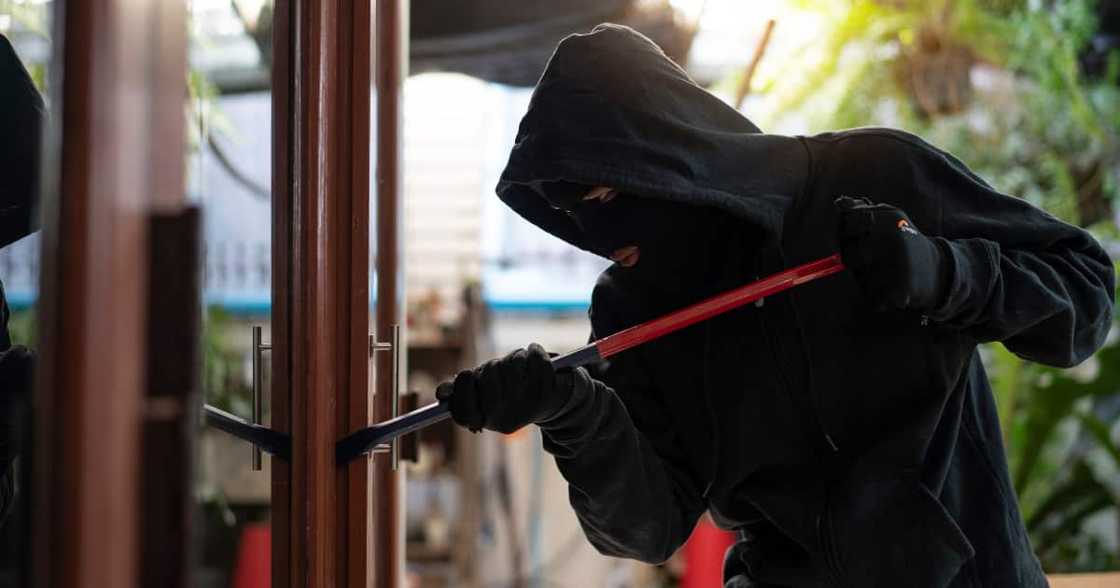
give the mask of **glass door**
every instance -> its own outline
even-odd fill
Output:
[[[336,444],[348,435],[372,424],[374,414],[369,371],[376,341],[371,339],[369,259],[371,26],[373,2],[264,0],[193,0],[192,7],[190,193],[204,210],[206,255],[204,339],[205,418],[197,490],[205,518],[198,581],[241,586],[370,586],[375,577],[373,457],[367,454],[339,457]],[[266,451],[259,471],[247,440]]]
[[[203,210],[203,269],[202,355],[201,382],[206,417],[198,438],[198,464],[193,487],[199,514],[195,577],[198,586],[267,586],[271,584],[272,520],[272,471],[278,460],[276,447],[254,445],[230,432],[230,423],[269,428],[273,425],[271,397],[272,289],[272,131],[273,127],[272,62],[275,5],[272,0],[189,0],[188,121],[187,197]]]

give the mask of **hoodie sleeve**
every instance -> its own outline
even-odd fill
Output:
[[[1071,367],[1086,359],[1101,346],[1111,326],[1115,292],[1113,263],[1101,246],[1088,232],[1061,221],[1021,199],[999,193],[952,156],[914,139],[909,150],[894,149],[925,160],[921,166],[910,160],[901,164],[912,175],[914,189],[908,198],[922,198],[912,207],[923,212],[926,220],[917,220],[919,227],[937,226],[938,243],[947,256],[952,275],[944,301],[928,315],[932,321],[962,329],[979,342],[999,341],[1023,358],[1058,367]]]
[[[589,541],[603,554],[654,563],[664,562],[686,541],[705,507],[701,492],[674,431],[670,416],[638,364],[632,364],[640,356],[628,354],[593,367],[595,378],[582,368],[575,370],[572,398],[557,418],[540,424],[546,450],[553,455],[560,471],[569,484],[570,502]]]

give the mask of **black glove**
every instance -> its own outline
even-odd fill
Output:
[[[509,434],[529,424],[548,420],[560,412],[571,397],[573,382],[570,370],[558,373],[553,369],[549,356],[540,345],[532,344],[526,349],[519,349],[500,359],[492,360],[472,370],[461,371],[452,382],[444,382],[437,387],[436,395],[440,402],[449,404],[451,415],[456,423],[475,432],[486,429]]]
[[[942,300],[948,288],[950,274],[948,253],[942,250],[945,241],[932,239],[920,233],[902,210],[885,204],[874,204],[867,200],[842,196],[834,201],[838,213],[837,240],[841,257],[845,265],[854,275],[866,296],[877,310],[902,309],[923,311],[935,308]]]

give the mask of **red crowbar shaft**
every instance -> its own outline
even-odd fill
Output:
[[[571,352],[551,359],[555,369],[580,366],[603,360],[626,350],[747,304],[814,280],[840,272],[844,267],[837,253],[828,257],[792,268],[710,298],[659,318],[635,326],[598,340]],[[337,444],[336,454],[339,463],[345,463],[381,444],[449,417],[449,407],[443,403],[435,403],[351,434]]]

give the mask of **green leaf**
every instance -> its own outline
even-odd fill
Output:
[[[1069,517],[1071,512],[1079,512],[1082,505],[1096,502],[1099,497],[1104,496],[1111,503],[1111,495],[1108,489],[1098,482],[1084,459],[1079,459],[1073,464],[1071,473],[1066,479],[1051,483],[1051,491],[1036,510],[1029,515],[1025,521],[1029,532],[1043,531],[1046,526],[1053,526],[1054,520],[1063,521]]]
[[[1077,412],[1076,416],[1084,428],[1097,443],[1097,447],[1110,456],[1118,469],[1120,469],[1120,444],[1113,442],[1109,425],[1105,423],[1091,413],[1085,412]]]

